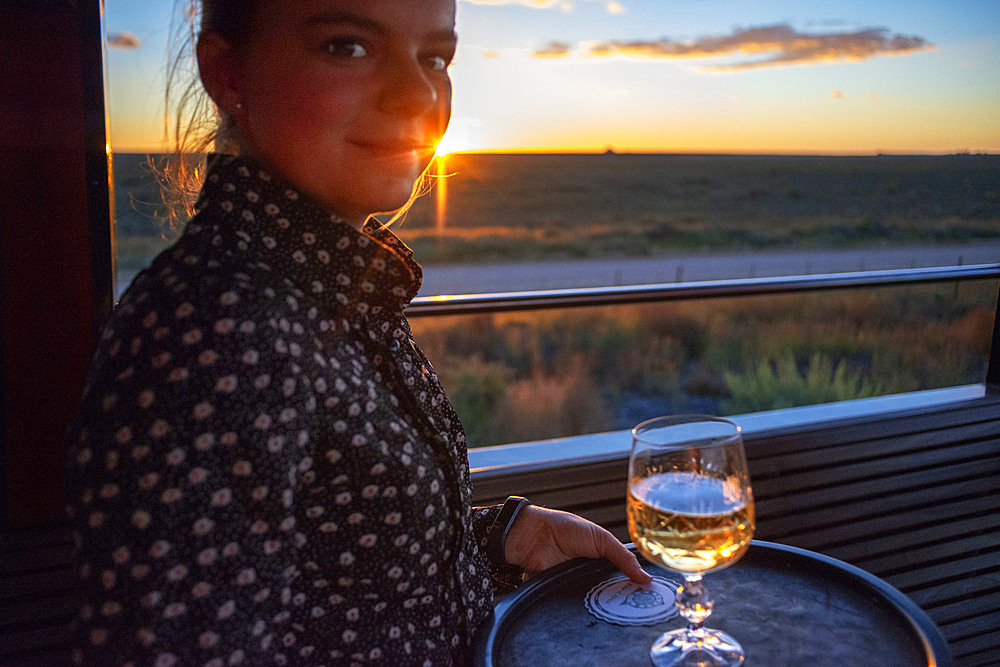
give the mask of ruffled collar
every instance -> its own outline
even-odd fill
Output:
[[[248,158],[210,154],[205,182],[196,206],[198,213],[188,224],[184,235],[209,235],[211,244],[294,283],[297,288],[338,310],[348,309],[361,315],[405,308],[416,294],[421,284],[422,273],[409,248],[387,229],[371,220],[362,231],[347,223],[306,195],[301,194]]]

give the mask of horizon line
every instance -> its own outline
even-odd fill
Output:
[[[437,155],[437,157],[446,157],[454,155],[499,155],[522,156],[536,155],[595,156],[613,155],[630,156],[644,155],[657,156],[778,157],[948,157],[993,156],[1000,155],[1000,150],[973,150],[935,151],[908,150],[844,151],[828,150],[824,151],[726,150],[635,150],[617,150],[610,148],[602,150],[538,149],[521,148],[517,149],[474,149],[453,151]],[[144,150],[133,147],[110,150],[112,154],[147,155],[162,155],[174,152],[167,150]]]

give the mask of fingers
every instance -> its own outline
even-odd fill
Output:
[[[506,556],[509,563],[522,565],[528,578],[552,566],[574,557],[597,557],[606,559],[637,584],[646,585],[652,581],[652,577],[642,569],[636,556],[604,528],[573,514],[532,505],[520,514],[512,527],[506,543]]]
[[[641,585],[649,584],[653,577],[642,569],[636,556],[615,538],[610,532],[599,528],[596,536],[598,552],[604,558],[608,560],[632,581]]]
[[[630,564],[620,566],[620,569],[634,582],[644,585],[651,583],[654,578],[641,567],[636,556],[626,550],[630,559]]]

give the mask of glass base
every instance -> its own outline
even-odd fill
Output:
[[[729,635],[721,631],[702,628],[694,629],[683,628],[663,634],[651,647],[650,656],[653,664],[659,667],[736,667],[744,662],[744,653],[739,643]]]

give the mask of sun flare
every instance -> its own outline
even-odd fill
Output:
[[[446,134],[438,144],[437,143],[435,154],[440,157],[444,157],[452,153],[457,153],[462,152],[468,149],[467,147],[462,145],[460,141],[455,140],[447,134]]]
[[[478,148],[473,137],[474,130],[482,123],[477,119],[457,117],[451,119],[448,129],[437,146],[436,155],[445,156],[451,153],[467,152]]]

